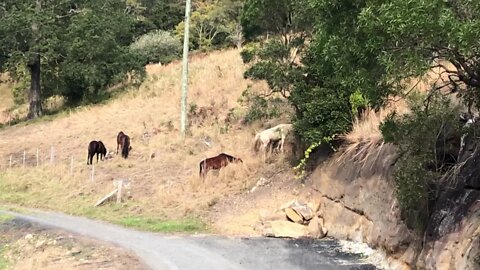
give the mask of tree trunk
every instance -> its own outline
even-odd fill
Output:
[[[243,32],[242,27],[240,23],[241,22],[237,22],[235,26],[235,41],[234,41],[237,48],[238,50],[242,49],[242,45],[244,40],[243,36]]]
[[[40,55],[36,54],[28,65],[29,70],[31,77],[31,83],[28,97],[29,101],[29,111],[27,117],[29,119],[40,117],[42,114],[41,86],[40,81]]]
[[[31,83],[28,97],[29,103],[29,111],[27,115],[27,119],[31,119],[39,117],[42,115],[41,82],[41,75],[40,54],[36,52],[29,61],[28,66],[27,64],[31,77]],[[38,43],[41,37],[40,36],[39,23],[34,20],[32,24],[32,32],[34,39],[33,41],[35,45]],[[41,12],[42,6],[42,0],[36,0],[35,10],[37,14]]]

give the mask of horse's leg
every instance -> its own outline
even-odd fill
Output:
[[[263,155],[263,161],[265,164],[267,156],[265,155],[267,154],[266,151],[267,151],[266,147],[263,143],[262,141],[261,151],[262,149]]]
[[[280,150],[283,154],[284,150],[284,145],[285,135],[282,134],[281,143],[280,148]]]
[[[96,153],[96,154],[97,164],[99,160],[99,153]]]
[[[118,151],[120,143],[119,145],[117,141],[117,146],[116,155],[118,155]]]

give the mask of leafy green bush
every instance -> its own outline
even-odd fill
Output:
[[[366,109],[368,105],[368,101],[364,96],[359,90],[356,90],[355,92],[350,95],[350,104],[352,108],[352,115],[356,115],[358,114],[360,109]]]
[[[461,123],[457,119],[458,111],[452,107],[449,100],[440,96],[433,95],[425,102],[425,96],[415,94],[409,103],[412,113],[405,115],[390,114],[380,126],[385,141],[397,145],[399,157],[397,161],[394,174],[396,194],[399,202],[403,217],[409,227],[423,231],[430,214],[429,204],[436,199],[437,194],[442,186],[438,181],[441,175],[455,163],[458,152],[458,139],[461,135]]]
[[[251,42],[246,45],[245,45],[240,53],[242,60],[245,64],[247,64],[254,60],[259,49],[259,44]]]
[[[152,63],[154,62],[167,63],[179,57],[182,49],[182,45],[180,40],[169,32],[160,30],[156,30],[143,35],[139,38],[130,46],[132,50],[136,53],[140,55],[144,58],[146,62]]]
[[[351,108],[349,101],[350,93],[343,92],[330,88],[302,86],[298,85],[296,89],[288,99],[297,107],[300,113],[296,118],[294,123],[297,134],[301,137],[304,142],[311,144],[322,140],[326,137],[342,134],[349,130],[352,125],[352,116],[350,112]]]
[[[252,93],[251,88],[246,88],[248,89],[244,90],[239,100],[240,103],[248,108],[245,117],[245,123],[251,123],[257,120],[268,119],[279,117],[283,113],[282,107],[285,103],[283,99],[279,98],[268,98]]]

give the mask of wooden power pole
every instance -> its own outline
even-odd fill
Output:
[[[183,54],[182,77],[182,88],[181,107],[180,124],[180,128],[182,139],[185,139],[186,128],[187,116],[187,102],[188,80],[188,62],[189,40],[189,27],[191,4],[191,0],[186,0],[185,21],[184,35]]]

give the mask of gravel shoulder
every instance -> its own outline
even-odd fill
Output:
[[[26,270],[35,269],[40,269],[61,270],[65,269],[80,270],[100,269],[111,270],[143,270],[148,269],[132,252],[128,252],[123,249],[107,243],[94,240],[79,236],[74,236],[70,233],[59,229],[50,228],[32,223],[23,219],[14,218],[10,220],[3,220],[0,224],[0,269]]]

